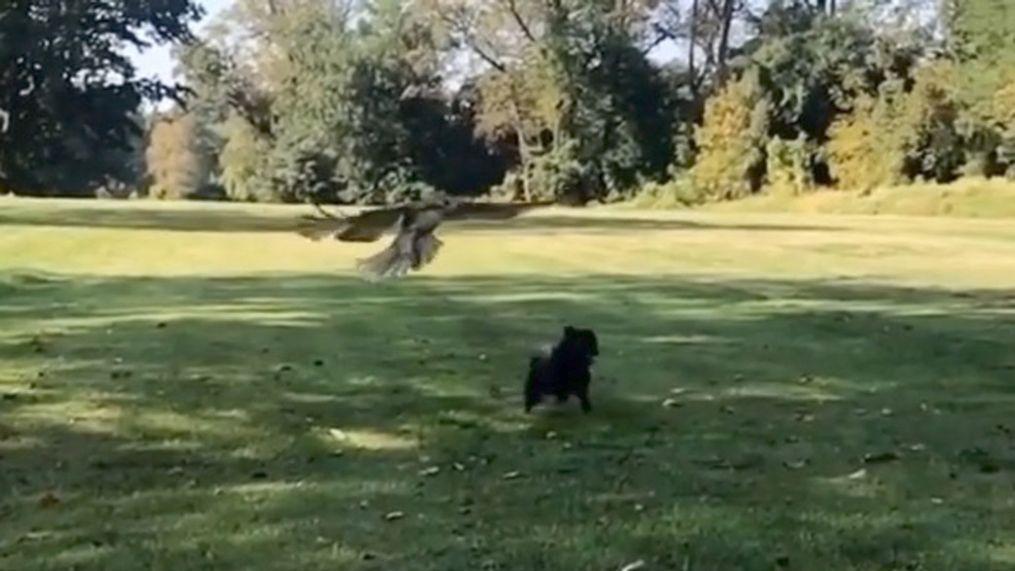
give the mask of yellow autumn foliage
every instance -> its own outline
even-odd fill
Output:
[[[695,131],[695,141],[699,149],[697,161],[690,173],[692,182],[697,191],[709,200],[727,200],[745,196],[759,189],[764,168],[769,111],[769,102],[762,89],[756,73],[749,73],[738,80],[730,82],[720,91],[706,102],[703,122]]]

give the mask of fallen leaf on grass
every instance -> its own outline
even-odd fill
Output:
[[[860,469],[846,476],[847,479],[854,480],[860,479],[866,477],[867,473],[866,469]]]
[[[521,473],[517,471],[513,471],[506,473],[503,475],[503,479],[507,480],[511,480],[518,479],[521,475]]]
[[[787,460],[782,463],[786,468],[794,470],[798,470],[806,467],[809,463],[809,459],[800,459],[796,460]]]
[[[50,508],[55,507],[61,504],[63,502],[52,492],[46,492],[39,500],[39,506],[43,508]]]
[[[45,539],[53,535],[53,533],[49,531],[30,531],[19,537],[17,541],[19,544],[28,541],[36,541]]]
[[[642,568],[646,565],[643,560],[639,560],[625,565],[619,571],[635,571]]]
[[[383,518],[387,521],[393,521],[401,519],[405,517],[404,512],[398,511],[394,511],[386,514]]]
[[[964,448],[959,453],[960,460],[979,465],[981,468],[985,465],[993,463],[990,453],[984,449],[978,446],[974,446],[970,448]]]
[[[431,466],[420,471],[418,475],[425,477],[430,477],[436,475],[440,472],[440,468],[437,466]]]
[[[884,463],[899,460],[900,458],[897,453],[890,451],[864,454],[863,462],[869,464]]]
[[[760,455],[746,455],[738,459],[730,460],[718,457],[713,457],[701,460],[697,460],[696,463],[700,464],[712,469],[727,470],[744,470],[759,467],[765,462]]]

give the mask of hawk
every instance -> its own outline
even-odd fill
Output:
[[[444,220],[501,220],[514,218],[524,211],[548,205],[550,203],[489,203],[467,202],[445,196],[427,201],[371,210],[353,216],[335,216],[323,210],[318,204],[313,204],[324,216],[303,216],[303,222],[296,232],[314,241],[330,238],[346,242],[375,242],[388,231],[393,229],[397,232],[389,246],[374,255],[357,261],[357,270],[372,280],[403,277],[410,271],[417,271],[433,261],[444,243],[433,234]]]

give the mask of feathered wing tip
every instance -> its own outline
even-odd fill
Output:
[[[295,231],[300,235],[314,241],[319,241],[324,239],[333,237],[338,233],[346,229],[349,225],[348,221],[341,219],[322,219],[307,216],[303,217]]]
[[[443,243],[433,235],[426,235],[408,241],[403,237],[397,238],[385,249],[369,257],[358,260],[356,264],[357,270],[369,281],[378,281],[391,278],[402,278],[411,270],[417,270],[429,263],[435,258]]]

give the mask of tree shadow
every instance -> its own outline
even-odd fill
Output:
[[[5,363],[0,414],[0,486],[12,492],[0,501],[5,528],[0,561],[16,569],[256,568],[345,569],[616,569],[638,559],[664,569],[879,568],[992,569],[1012,550],[1015,509],[1008,499],[1015,475],[1010,413],[1015,398],[1006,369],[1015,332],[1010,299],[995,292],[956,292],[856,282],[646,278],[604,275],[572,280],[528,276],[446,280],[418,278],[384,288],[317,274],[231,278],[116,278],[19,274],[0,279],[0,359]],[[593,387],[594,414],[583,416],[574,403],[522,413],[520,387],[528,353],[569,323],[596,328],[603,350]]]
[[[317,213],[308,207],[305,211],[290,210],[271,215],[253,211],[212,205],[198,209],[134,209],[100,206],[81,208],[66,207],[55,209],[16,205],[0,210],[0,225],[48,226],[71,227],[230,233],[239,232],[292,233],[298,228],[300,215]],[[762,232],[830,232],[839,230],[835,225],[714,223],[668,218],[645,218],[597,216],[593,217],[583,216],[581,209],[576,209],[573,215],[548,213],[500,220],[471,220],[449,221],[444,224],[448,230],[470,232],[523,231],[536,234],[581,233],[612,233],[620,231],[647,231],[716,230]]]

